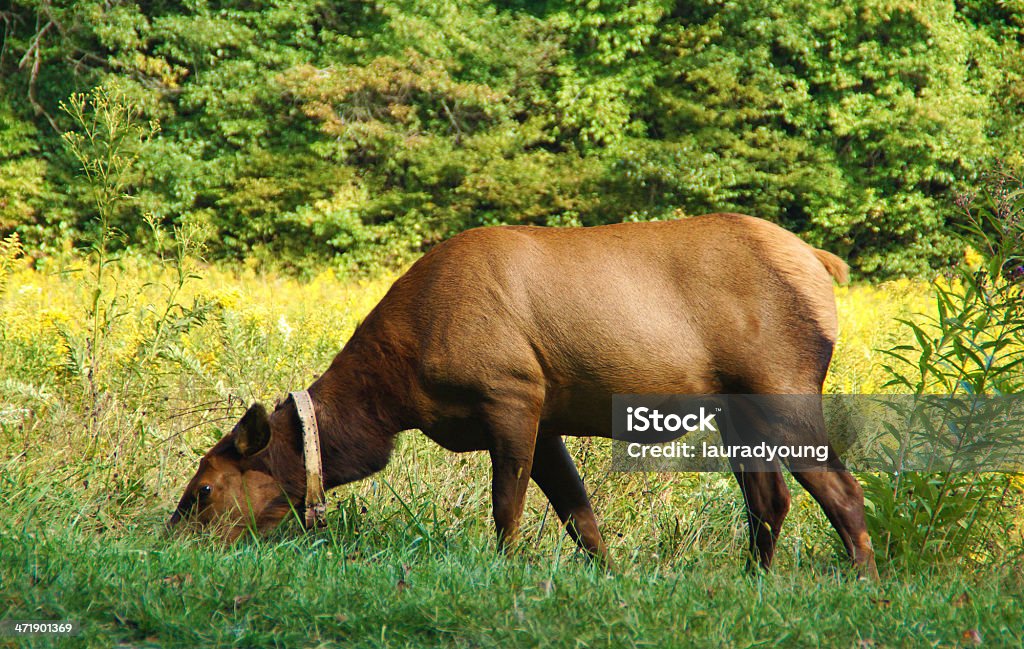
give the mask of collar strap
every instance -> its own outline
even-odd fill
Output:
[[[307,529],[325,526],[325,494],[323,483],[322,463],[318,425],[312,400],[307,390],[303,390],[289,393],[295,403],[302,428],[304,461],[306,476],[306,485],[304,523]]]

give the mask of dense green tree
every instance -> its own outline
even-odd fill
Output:
[[[677,4],[661,0],[527,0],[256,1],[206,0],[96,3],[71,0],[14,0],[0,15],[5,32],[0,61],[0,230],[19,229],[29,242],[40,246],[64,236],[87,240],[96,215],[58,135],[71,127],[58,105],[72,93],[103,84],[163,127],[143,152],[128,191],[134,198],[112,224],[134,242],[144,240],[144,215],[203,224],[215,257],[257,257],[297,266],[339,256],[352,268],[400,262],[410,254],[467,227],[494,223],[590,224],[734,209],[770,218],[847,257],[860,272],[876,277],[925,271],[960,254],[950,235],[951,195],[1000,159],[1020,163],[1024,105],[1024,2],[863,0],[847,3],[705,0]]]
[[[986,137],[999,108],[988,81],[972,70],[972,61],[985,54],[986,42],[958,17],[952,4],[870,0],[827,7],[799,2],[688,3],[690,10],[662,34],[659,45],[664,66],[651,101],[645,104],[650,128],[660,141],[677,142],[683,151],[712,154],[693,158],[691,166],[712,184],[708,197],[684,184],[675,196],[691,212],[726,207],[769,217],[854,260],[863,272],[914,272],[956,253],[945,227],[947,193],[960,180],[970,179],[992,156],[999,144]]]
[[[40,158],[35,135],[36,129],[32,123],[17,118],[7,107],[0,104],[0,231],[7,231],[31,222],[35,216],[35,207],[42,195],[46,163]]]

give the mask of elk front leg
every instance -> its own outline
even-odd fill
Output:
[[[599,562],[610,568],[611,563],[584,485],[561,437],[554,435],[539,438],[536,445],[532,474],[533,478],[548,498],[568,533],[578,546]]]
[[[492,505],[499,549],[505,553],[513,546],[518,537],[520,520],[524,509],[525,497],[531,474],[538,427],[538,415],[526,408],[506,408],[490,416],[491,440],[489,451],[492,464]]]

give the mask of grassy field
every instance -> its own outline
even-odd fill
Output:
[[[83,635],[64,641],[70,646],[454,646],[664,647],[683,646],[1021,646],[1024,640],[1021,510],[1001,535],[998,556],[958,561],[925,569],[882,563],[883,584],[860,583],[846,572],[840,544],[815,503],[797,486],[772,575],[747,575],[743,569],[746,534],[738,490],[730,474],[615,474],[608,471],[608,445],[600,440],[571,440],[570,449],[579,462],[619,570],[608,575],[581,561],[536,488],[530,492],[519,554],[496,557],[490,515],[488,464],[481,454],[450,455],[412,432],[401,437],[390,467],[375,477],[331,493],[328,530],[306,537],[288,523],[271,538],[224,547],[208,539],[168,540],[162,526],[199,457],[257,399],[270,402],[314,380],[395,277],[346,281],[329,272],[302,281],[247,269],[225,270],[127,257],[105,267],[98,292],[94,266],[69,256],[38,261],[34,270],[9,249],[0,264],[0,619],[73,619],[83,624]],[[847,393],[879,391],[886,380],[879,352],[911,337],[896,319],[929,308],[927,284],[906,282],[837,288],[841,322],[840,339],[827,389]],[[0,645],[51,644],[49,639],[24,640],[5,636]],[[1005,507],[1019,508],[1019,493]]]

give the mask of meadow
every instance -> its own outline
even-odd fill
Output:
[[[60,641],[68,646],[239,646],[661,647],[676,646],[1019,646],[1024,643],[1021,482],[1008,479],[998,505],[1004,521],[968,553],[927,564],[881,558],[882,584],[864,583],[848,572],[840,543],[814,501],[790,480],[794,501],[771,574],[745,572],[746,526],[734,478],[723,474],[620,474],[609,472],[608,444],[602,440],[569,440],[618,567],[611,575],[581,560],[536,487],[530,491],[519,554],[497,556],[490,517],[489,468],[485,455],[450,455],[413,431],[403,434],[386,471],[330,493],[327,530],[306,535],[291,521],[267,539],[248,539],[228,548],[207,538],[168,539],[163,526],[201,454],[226,432],[254,399],[270,403],[316,378],[397,275],[390,272],[362,280],[327,271],[301,278],[255,268],[207,266],[190,255],[97,257],[65,252],[33,260],[8,238],[0,260],[0,619],[72,619],[82,624],[82,635]],[[902,280],[836,288],[841,334],[826,391],[865,394],[889,389],[884,350],[914,342],[915,333],[899,320],[933,310],[932,287],[925,281]],[[0,637],[0,646],[49,646],[53,639]]]

